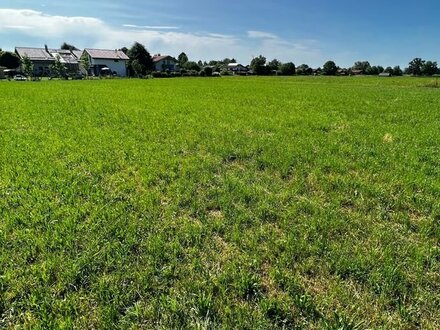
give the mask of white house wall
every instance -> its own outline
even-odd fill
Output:
[[[126,62],[125,60],[100,59],[93,59],[92,57],[91,61],[91,65],[98,65],[107,66],[112,72],[116,72],[117,75],[121,77],[127,77]]]

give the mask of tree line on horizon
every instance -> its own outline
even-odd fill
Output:
[[[424,60],[421,58],[415,58],[408,63],[408,67],[401,69],[400,66],[388,67],[385,68],[379,65],[372,65],[367,61],[356,61],[351,68],[342,68],[337,66],[335,62],[330,60],[324,63],[323,66],[315,69],[306,64],[302,64],[297,66],[292,62],[283,63],[276,59],[269,61],[263,55],[259,55],[251,60],[250,64],[245,66],[252,74],[259,75],[313,75],[319,74],[331,76],[334,75],[349,75],[354,74],[375,75],[386,73],[395,76],[400,76],[404,74],[416,76],[431,76],[436,74],[440,74],[440,70],[436,61]],[[211,75],[215,72],[224,75],[229,74],[228,65],[237,62],[234,58],[226,58],[222,60],[200,61],[191,61],[183,51],[177,58],[181,74],[196,75]],[[153,58],[144,45],[136,41],[130,48],[124,47],[120,48],[129,58],[127,70],[130,77],[136,77],[145,76],[152,73],[154,70]],[[14,52],[4,51],[0,50],[0,66],[9,69],[14,69],[22,65],[29,66],[27,59],[20,59]],[[65,42],[59,48],[66,50],[79,50],[74,46]],[[56,62],[53,69],[57,72],[62,71],[61,64]],[[87,60],[81,59],[82,63]]]

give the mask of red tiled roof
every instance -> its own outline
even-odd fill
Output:
[[[158,62],[165,59],[169,59],[168,58],[173,60],[177,62],[177,60],[175,60],[172,56],[166,55],[162,56],[160,55],[156,55],[152,57],[153,62]]]

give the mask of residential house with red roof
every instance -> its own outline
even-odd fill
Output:
[[[158,71],[162,72],[163,71],[167,71],[167,70],[172,72],[179,71],[179,67],[178,62],[174,57],[167,55],[163,56],[159,54],[152,56],[152,58],[154,66],[154,71]]]

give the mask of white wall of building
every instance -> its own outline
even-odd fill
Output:
[[[127,77],[126,62],[125,60],[100,59],[91,59],[91,66],[96,65],[107,66],[112,72],[116,72],[117,75],[121,77]]]

